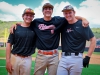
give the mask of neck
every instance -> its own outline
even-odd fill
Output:
[[[51,19],[51,17],[44,17],[45,22],[46,21],[50,21]]]
[[[21,25],[23,27],[29,27],[30,25],[30,23],[23,22]]]
[[[73,24],[78,21],[75,17],[73,20],[67,22],[70,24]]]

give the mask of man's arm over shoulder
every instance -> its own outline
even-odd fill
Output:
[[[63,17],[57,16],[52,17],[60,21],[62,21],[67,20]]]
[[[79,16],[75,16],[76,19],[81,20],[82,20],[82,25],[83,27],[87,27],[89,24],[88,20],[83,17]]]
[[[68,21],[63,17],[58,16],[54,16],[55,22],[54,21],[55,27],[54,32],[58,31],[62,31],[60,30],[62,29],[64,24],[66,24],[64,23]]]

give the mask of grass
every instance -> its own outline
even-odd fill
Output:
[[[6,53],[6,50],[0,50],[0,57],[5,58],[6,54],[5,56]],[[100,52],[93,52],[93,54],[95,54],[100,55]],[[37,52],[33,54],[32,57],[36,57],[37,53]],[[84,53],[85,54],[87,54],[86,50]],[[61,52],[61,50],[58,51]]]
[[[0,50],[0,56],[1,58],[5,58],[6,54],[6,50]],[[37,53],[36,53],[32,55],[32,57],[36,57]]]
[[[99,72],[100,68],[100,65],[92,64],[91,65],[90,63],[89,68],[83,68],[82,75],[100,75],[100,70]],[[5,67],[0,67],[0,75],[7,75],[7,72]],[[0,66],[5,66],[5,60],[1,59],[0,62]],[[33,60],[32,63],[31,75],[33,75],[34,69],[34,64],[35,64]],[[47,73],[44,75],[49,75]]]
[[[0,50],[0,57],[3,57],[3,59],[6,55],[6,50]]]
[[[100,55],[100,52],[93,52],[93,54]]]
[[[0,59],[0,75],[7,75],[7,72],[5,67],[6,63],[4,59]],[[31,71],[31,75],[33,75],[34,69],[34,65],[35,63],[36,62],[32,61],[32,66]],[[44,74],[47,75],[47,74],[48,73]]]
[[[100,55],[100,52],[93,52],[93,54]],[[87,54],[87,51],[85,51],[84,54]]]
[[[100,75],[100,70],[99,72],[100,68],[100,65],[92,64],[91,65],[90,63],[89,68],[83,68],[82,75]],[[7,75],[7,72],[5,67],[0,67],[0,75]],[[0,49],[0,57],[4,57],[5,59],[5,56],[6,50]],[[6,62],[5,64],[5,60],[1,59],[0,60],[0,66],[5,66]],[[34,69],[34,64],[35,64],[33,60],[32,64],[31,75],[33,75]],[[96,52],[92,53],[95,54],[100,55],[100,52]],[[32,57],[36,57],[37,51],[36,53],[32,55]],[[88,53],[86,52],[85,50],[84,54]],[[44,75],[49,75],[47,73]],[[61,50],[58,51],[61,52]]]
[[[83,68],[83,70],[82,75],[100,75],[100,65],[92,64],[91,65],[90,63],[89,68]]]

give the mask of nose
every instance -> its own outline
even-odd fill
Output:
[[[48,11],[51,9],[47,8],[47,12]]]
[[[26,17],[31,18],[34,16],[29,15]]]
[[[70,14],[66,14],[66,16],[70,16]]]

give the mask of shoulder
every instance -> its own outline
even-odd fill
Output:
[[[57,19],[63,19],[64,20],[66,18],[58,16],[55,16],[52,18]]]
[[[78,23],[81,24],[82,24],[82,20],[78,20],[77,23],[78,25]]]
[[[22,26],[18,24],[16,28],[17,29],[21,28]]]
[[[63,17],[58,16],[54,16],[53,19],[53,20],[57,20],[59,22],[63,22],[67,20]]]
[[[82,20],[78,20],[75,24],[78,26],[83,27],[82,24]]]
[[[43,18],[38,18],[34,19],[33,23],[34,22],[43,21]]]
[[[74,27],[76,31],[81,32],[82,32],[84,27],[82,26],[82,22],[83,21],[79,20],[77,22],[73,24],[73,28]]]
[[[89,26],[85,27],[82,25],[82,20],[78,20],[76,24],[76,26],[77,26],[84,30],[90,30],[90,27]]]

